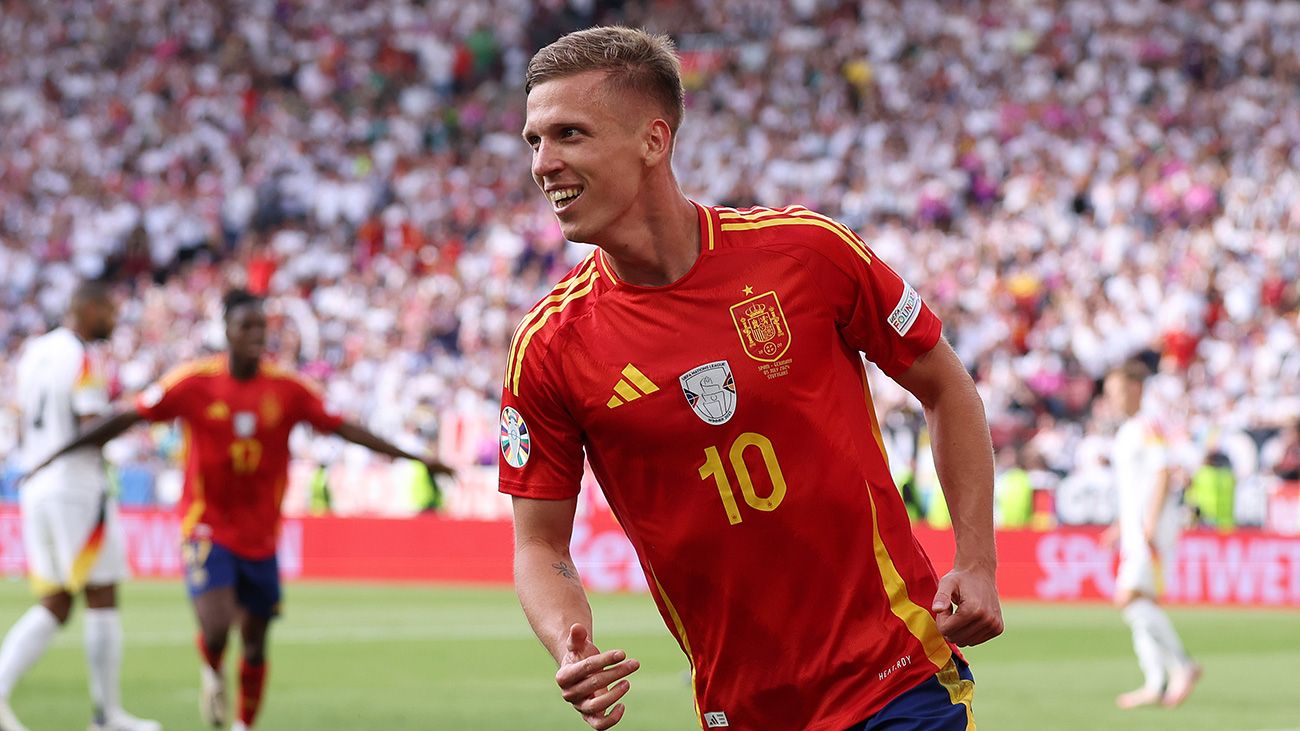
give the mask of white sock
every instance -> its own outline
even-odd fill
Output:
[[[1153,617],[1149,609],[1156,608],[1149,600],[1139,599],[1131,603],[1124,609],[1123,614],[1132,631],[1133,647],[1138,659],[1139,666],[1144,676],[1144,689],[1162,693],[1166,680],[1166,674],[1162,648],[1152,630]]]
[[[1187,654],[1182,641],[1167,614],[1159,605],[1148,601],[1150,605],[1150,630],[1161,648],[1166,666],[1171,669],[1186,667],[1190,662],[1190,658]]]
[[[89,672],[90,690],[93,705],[99,713],[110,715],[120,709],[120,672],[123,650],[123,635],[117,608],[97,609],[88,609],[85,613],[85,650]]]
[[[44,653],[60,627],[56,617],[42,605],[37,604],[26,611],[7,633],[0,648],[0,698],[8,698],[18,681]]]

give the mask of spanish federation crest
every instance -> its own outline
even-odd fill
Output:
[[[775,291],[768,292],[745,300],[731,307],[732,318],[746,353],[753,359],[764,362],[776,362],[789,348],[791,337],[788,324]]]
[[[531,448],[529,430],[521,414],[515,408],[507,406],[502,410],[500,418],[500,440],[501,450],[506,463],[515,468],[521,468],[527,463]]]
[[[234,413],[233,418],[233,430],[236,437],[241,438],[249,438],[253,436],[256,431],[257,423],[257,415],[252,412],[242,411]]]
[[[688,404],[697,415],[705,422],[714,425],[724,424],[731,418],[735,411],[737,399],[735,382],[727,360],[722,360],[699,366],[680,376],[679,380]]]

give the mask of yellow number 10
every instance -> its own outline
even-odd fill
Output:
[[[747,505],[758,510],[770,512],[778,508],[786,493],[786,483],[771,442],[766,436],[751,432],[744,432],[731,444],[728,457]],[[742,518],[718,448],[711,446],[706,449],[706,461],[698,470],[701,480],[712,478],[716,484],[730,524],[734,525],[740,523]],[[759,450],[769,474],[772,485],[772,492],[766,497],[758,497],[744,458],[745,450],[753,446]]]

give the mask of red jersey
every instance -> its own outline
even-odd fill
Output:
[[[647,288],[621,282],[598,250],[577,266],[518,326],[509,355],[503,399],[501,491],[526,498],[563,499],[577,495],[585,456],[637,553],[662,616],[691,662],[697,713],[707,728],[839,731],[872,715],[895,696],[934,675],[953,654],[929,609],[938,585],[932,566],[914,539],[905,507],[891,478],[860,352],[895,377],[938,342],[942,325],[914,291],[847,227],[803,208],[737,210],[699,207],[702,252],[689,272],[669,287]]]
[[[290,432],[296,424],[305,420],[322,433],[332,433],[344,422],[328,411],[318,394],[297,375],[264,363],[254,378],[246,381],[237,380],[229,372],[228,356],[222,354],[180,366],[136,398],[136,409],[144,418],[153,421],[180,419],[184,437],[184,487],[179,507],[183,514],[182,531],[186,538],[197,533],[246,558],[259,559],[275,555],[282,501],[288,478]]]

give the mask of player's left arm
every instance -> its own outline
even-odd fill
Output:
[[[1157,538],[1162,515],[1171,489],[1172,476],[1163,435],[1157,433],[1150,449],[1154,450],[1153,457],[1158,463],[1151,495],[1142,527],[1144,539],[1151,552],[1152,556],[1159,557],[1159,546]]]
[[[962,646],[978,644],[1001,634],[1004,625],[996,586],[996,555],[993,518],[993,454],[984,407],[972,379],[949,344],[940,338],[933,348],[918,357],[896,380],[921,402],[931,434],[935,466],[952,519],[956,542],[954,568],[941,579],[933,604],[941,632],[952,642]]]
[[[431,475],[438,474],[454,475],[453,469],[430,455],[418,456],[401,448],[354,422],[344,421],[335,429],[333,433],[346,440],[390,457],[408,459],[420,462],[428,469]]]
[[[298,386],[297,405],[301,419],[307,421],[319,432],[334,434],[350,442],[395,459],[408,459],[422,463],[432,476],[438,474],[454,475],[454,470],[431,455],[419,456],[405,450],[372,432],[358,423],[344,419],[329,409],[316,389],[302,378],[296,378],[292,381]]]

